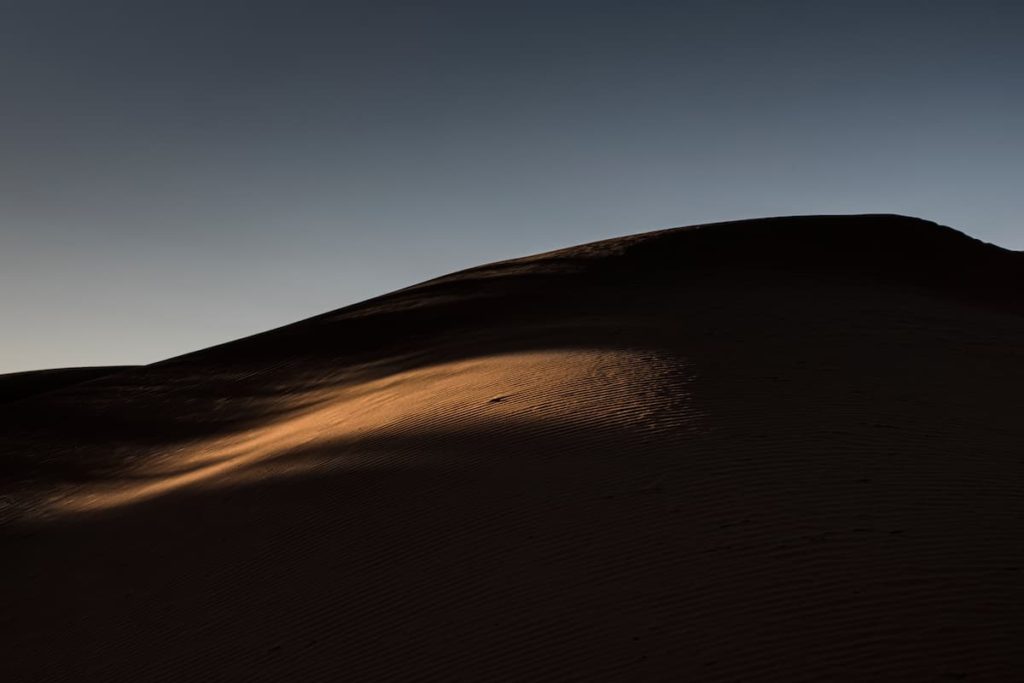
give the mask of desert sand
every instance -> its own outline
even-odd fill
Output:
[[[3,679],[9,681],[1008,681],[1024,679],[1024,257],[927,221],[886,214],[765,219],[659,231],[473,268],[272,331],[148,366],[4,380],[0,423]]]

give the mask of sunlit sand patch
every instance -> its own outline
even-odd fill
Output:
[[[335,466],[355,468],[368,466],[358,458],[358,442],[378,434],[463,429],[485,429],[499,421],[502,431],[541,424],[559,424],[584,430],[589,423],[648,432],[667,403],[684,401],[687,376],[680,358],[660,358],[650,352],[577,350],[573,351],[513,353],[440,364],[397,373],[381,379],[301,395],[280,408],[287,417],[245,431],[175,451],[130,474],[131,478],[117,479],[65,493],[53,506],[57,514],[109,508],[144,500],[190,486],[238,482],[242,471],[251,479],[254,465],[274,459],[274,469],[258,469],[262,476],[279,476],[309,467],[309,463],[289,462],[288,453],[340,440],[352,445]],[[657,389],[672,384],[671,391]],[[405,461],[403,467],[418,466]]]

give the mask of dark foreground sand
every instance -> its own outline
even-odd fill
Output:
[[[142,368],[121,371],[0,404],[2,498],[2,678],[7,681],[633,681],[1024,681],[1024,258],[931,223],[892,216],[777,218],[653,233],[468,270],[271,332]]]

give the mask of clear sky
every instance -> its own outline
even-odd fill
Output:
[[[1017,1],[734,0],[449,2],[372,0],[1,0],[0,5],[0,371],[79,365],[151,362],[304,318],[463,267],[592,240],[677,225],[780,214],[898,212],[933,219],[1010,249],[1024,248],[1024,4]]]

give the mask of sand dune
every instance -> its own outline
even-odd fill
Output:
[[[21,399],[77,384],[90,381],[132,368],[137,366],[98,366],[94,367],[76,367],[27,371],[0,375],[0,403]]]
[[[6,681],[252,680],[625,681],[1018,680],[1024,672],[1023,403],[1024,369],[1024,257],[928,222],[894,215],[765,219],[648,233],[470,269],[269,332],[145,367],[129,369],[4,402],[0,448],[5,587],[0,603]]]

